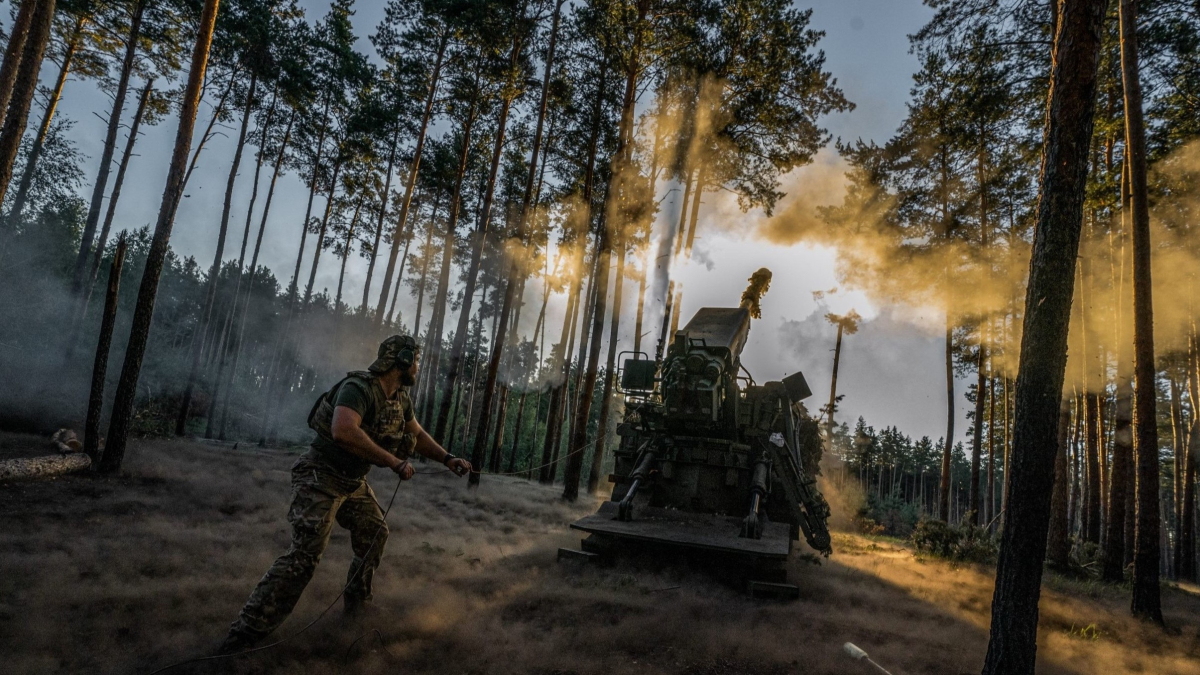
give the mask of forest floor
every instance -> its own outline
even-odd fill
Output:
[[[375,582],[375,602],[383,611],[364,626],[343,623],[339,605],[304,634],[270,650],[217,662],[187,665],[171,672],[214,673],[656,673],[711,675],[722,673],[873,673],[841,652],[843,642],[855,642],[895,675],[978,673],[986,650],[992,570],[918,558],[900,543],[835,533],[835,554],[817,567],[793,555],[788,577],[800,586],[799,601],[756,600],[696,569],[654,568],[629,561],[606,568],[554,562],[558,546],[578,546],[579,536],[566,525],[596,508],[595,499],[565,505],[558,489],[486,475],[479,489],[468,491],[464,481],[442,474],[419,476],[400,487],[388,520],[392,534]],[[74,475],[46,481],[0,485],[0,649],[5,673],[142,673],[215,649],[254,584],[289,541],[285,517],[290,466],[296,452],[189,442],[145,441],[131,444],[125,471],[119,476]],[[1123,672],[1200,674],[1200,591],[1164,586],[1167,632],[1128,618],[1126,589],[1051,577],[1042,596],[1038,672],[1082,675]],[[317,616],[339,593],[350,558],[349,537],[338,527],[316,576],[280,635],[289,635]],[[0,434],[0,459],[43,449],[42,438]],[[376,470],[370,480],[385,507],[395,487],[392,474]]]

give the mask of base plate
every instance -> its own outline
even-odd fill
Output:
[[[596,513],[570,524],[573,529],[614,538],[700,549],[708,551],[764,558],[787,559],[791,549],[790,527],[785,523],[764,523],[761,539],[740,538],[742,518],[738,518],[650,507],[636,508],[633,521],[617,521],[618,504],[607,500]]]

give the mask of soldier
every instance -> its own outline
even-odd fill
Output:
[[[398,335],[387,338],[378,348],[378,357],[366,371],[351,372],[318,399],[309,415],[308,424],[318,434],[311,447],[292,467],[292,500],[287,519],[293,528],[290,548],[274,562],[253,591],[220,648],[219,654],[247,650],[280,625],[289,615],[312,576],[329,539],[334,522],[349,530],[354,554],[344,593],[344,611],[350,617],[360,616],[371,596],[372,576],[379,563],[388,533],[381,509],[365,477],[372,465],[389,468],[405,481],[415,474],[409,459],[413,451],[442,464],[460,477],[472,469],[470,463],[447,452],[415,420],[410,398],[403,387],[414,385],[418,367],[418,345],[412,337]]]

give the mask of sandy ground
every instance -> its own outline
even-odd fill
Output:
[[[308,631],[270,650],[229,660],[184,666],[170,672],[213,673],[675,673],[683,675],[874,672],[840,653],[843,642],[855,642],[896,675],[978,673],[985,652],[992,585],[988,570],[919,559],[901,545],[844,534],[835,535],[835,555],[818,567],[795,558],[788,574],[802,588],[799,601],[754,600],[699,570],[624,562],[609,568],[555,563],[555,549],[579,543],[566,524],[595,508],[595,502],[566,505],[556,489],[489,476],[478,491],[447,475],[430,473],[401,486],[388,519],[392,533],[374,590],[380,615],[359,626],[342,621],[338,605]],[[0,671],[7,673],[149,673],[164,665],[213,651],[253,585],[288,542],[285,515],[292,452],[150,440],[132,445],[124,475],[112,477],[81,475],[34,483],[0,485]],[[1127,591],[1051,578],[1042,602],[1038,672],[1072,674],[1141,672],[1200,674],[1200,595],[1193,589],[1164,589],[1164,604],[1171,631],[1165,632],[1127,618]],[[337,530],[313,582],[280,635],[290,635],[319,614],[339,593],[350,558],[346,533]],[[0,458],[26,453],[41,439],[0,435]],[[392,475],[378,470],[370,479],[384,506],[395,488]]]

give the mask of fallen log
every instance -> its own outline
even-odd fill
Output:
[[[53,477],[87,469],[91,464],[91,459],[87,454],[80,452],[74,452],[67,454],[59,454],[28,458],[19,458],[0,461],[0,482]]]

